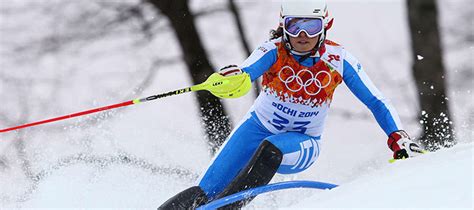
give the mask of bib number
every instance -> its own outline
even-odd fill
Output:
[[[307,129],[307,125],[308,125],[312,122],[308,121],[295,121],[292,123],[287,119],[281,116],[274,112],[274,114],[273,112],[274,119],[267,121],[278,130],[281,131],[281,130],[294,131],[302,133],[305,133]]]

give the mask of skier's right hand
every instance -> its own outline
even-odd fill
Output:
[[[244,72],[236,65],[229,65],[222,68],[218,71],[219,74],[223,76],[230,76],[242,74]]]
[[[249,74],[241,70],[238,66],[234,65],[230,65],[221,69],[217,72],[210,75],[208,79],[204,83],[206,86],[205,90],[209,91],[214,95],[220,98],[237,98],[242,96],[249,92],[251,88],[252,84],[251,79]]]
[[[411,157],[417,156],[424,153],[424,152],[418,144],[412,141],[406,132],[402,130],[391,133],[387,142],[390,149],[394,152],[393,157],[395,159],[403,159]]]

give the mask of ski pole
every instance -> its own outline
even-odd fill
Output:
[[[88,110],[75,113],[62,116],[44,120],[17,126],[0,130],[0,133],[5,132],[16,130],[20,129],[34,126],[48,123],[76,117],[90,114],[103,111],[127,106],[141,103],[150,101],[161,98],[179,94],[186,93],[192,91],[192,86],[187,88],[181,89],[161,94],[149,96],[149,97],[138,99],[128,101],[111,105],[106,106]]]
[[[243,74],[231,76],[224,77],[219,74],[215,73],[208,78],[205,82],[189,87],[147,97],[110,105],[92,109],[75,113],[53,118],[35,122],[17,126],[4,129],[0,129],[0,133],[5,132],[16,130],[48,123],[62,120],[94,113],[137,104],[146,102],[170,96],[178,95],[180,94],[202,90],[206,90],[217,96],[222,97],[232,97],[236,92],[240,92],[240,87],[246,80],[250,81],[249,74]]]
[[[390,161],[387,162],[391,163],[395,163],[397,161],[404,160],[408,158],[403,157],[405,158],[399,159],[392,158],[388,160]],[[423,154],[427,154],[430,153],[426,150],[421,150],[417,153]],[[412,156],[411,158],[413,158]]]

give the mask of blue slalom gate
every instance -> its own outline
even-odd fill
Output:
[[[245,190],[216,200],[209,203],[196,209],[201,210],[216,209],[223,206],[239,201],[261,194],[274,191],[293,188],[304,188],[323,189],[321,190],[328,189],[332,189],[338,186],[338,185],[328,183],[313,181],[290,181],[284,182],[276,183]]]

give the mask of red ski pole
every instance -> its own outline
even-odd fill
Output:
[[[79,112],[58,117],[44,120],[26,124],[9,128],[3,129],[0,130],[0,133],[5,132],[16,130],[24,128],[48,123],[62,120],[75,117],[81,116],[112,109],[123,107],[150,101],[161,98],[180,94],[198,90],[200,89],[194,87],[190,87],[169,92],[161,94],[151,96],[144,98],[132,100],[125,102],[115,104],[97,108]]]
[[[180,94],[202,90],[206,90],[219,97],[224,98],[233,98],[238,97],[247,93],[251,86],[250,77],[247,73],[225,77],[217,73],[213,73],[205,82],[193,86],[161,94],[149,96],[149,97],[138,99],[97,108],[62,116],[26,124],[4,129],[0,129],[0,133],[34,126],[48,123],[85,115],[103,111],[132,105],[150,101],[157,99]]]

